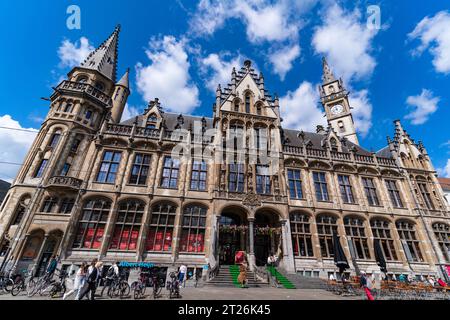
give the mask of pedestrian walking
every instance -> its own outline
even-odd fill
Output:
[[[178,279],[180,283],[184,288],[185,286],[185,277],[187,273],[187,266],[183,264],[182,264],[179,269]]]
[[[89,266],[86,282],[87,280],[87,285],[84,289],[79,298],[79,300],[81,300],[90,293],[90,300],[95,300],[95,290],[96,292],[98,278],[100,277],[100,270],[103,264],[96,259],[95,258],[92,262],[90,268]]]
[[[73,289],[63,295],[63,300],[65,300],[69,297],[75,294],[75,300],[79,300],[80,294],[83,289],[84,289],[86,281],[87,269],[87,263],[83,262],[77,272],[73,281]]]
[[[373,301],[374,299],[368,286],[369,281],[367,276],[365,272],[363,271],[361,271],[360,282],[360,286],[362,287],[366,294],[368,300]],[[370,285],[371,287],[371,284]]]

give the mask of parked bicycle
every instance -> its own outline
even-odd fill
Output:
[[[130,286],[126,280],[124,275],[121,275],[121,276],[114,279],[111,283],[109,288],[108,289],[108,296],[111,298],[115,298],[120,297],[121,299],[126,297],[130,295],[131,290]]]
[[[27,289],[27,295],[28,297],[32,297],[38,294],[41,296],[46,296],[50,294],[50,290],[52,286],[52,285],[55,281],[53,278],[54,274],[50,274],[46,273],[46,274],[42,276],[35,281],[33,285],[29,286]]]
[[[11,291],[12,296],[16,296],[23,292],[27,291],[28,286],[29,287],[34,287],[35,283],[33,282],[35,281],[33,278],[32,271],[26,270],[22,270],[22,273],[13,278],[14,284]]]
[[[157,299],[160,296],[162,289],[165,285],[165,280],[160,277],[157,271],[153,271],[151,280],[151,284],[153,288],[153,299]]]
[[[49,290],[49,295],[51,298],[55,298],[62,297],[66,291],[66,280],[68,276],[67,272],[63,271],[61,271],[59,275],[59,280],[52,283],[51,284]]]
[[[13,280],[7,275],[6,274],[2,274],[1,276],[0,274],[0,291],[3,293],[7,293],[11,292],[12,289],[14,284]]]
[[[133,296],[135,300],[140,299],[144,297],[147,285],[149,281],[149,277],[148,273],[144,272],[141,272],[140,275],[139,280],[134,282],[131,284],[131,288],[133,291]]]
[[[167,289],[169,292],[169,297],[170,299],[175,298],[181,298],[180,291],[180,281],[179,281],[176,273],[175,272],[171,272],[170,275],[171,280],[169,281],[167,281]]]

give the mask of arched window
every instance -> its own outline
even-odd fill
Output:
[[[322,215],[318,217],[316,221],[321,252],[322,257],[326,258],[330,258],[334,257],[333,240],[333,234],[338,233],[337,228],[337,220],[334,216]]]
[[[24,215],[25,215],[27,206],[30,199],[28,198],[24,198],[26,199],[21,200],[18,205],[15,212],[14,217],[14,218],[12,221],[12,225],[18,225],[22,222]]]
[[[65,214],[70,214],[72,211],[75,201],[73,198],[64,198],[61,203],[61,205],[59,209],[59,212]]]
[[[398,221],[396,224],[397,230],[399,234],[406,256],[409,261],[420,262],[424,262],[423,257],[420,248],[419,241],[416,234],[415,226],[413,223],[406,221]]]
[[[251,99],[250,94],[247,94],[245,97],[245,109],[246,113],[250,113],[250,107]]]
[[[144,212],[145,204],[139,201],[128,201],[120,204],[118,215],[110,247],[110,249],[121,250],[136,250]]]
[[[262,108],[261,104],[258,104],[256,108],[257,114],[258,115],[262,115]]]
[[[80,248],[93,249],[99,249],[103,240],[103,237],[108,217],[111,207],[111,202],[107,200],[91,200],[84,205],[82,212],[82,216],[79,222],[73,245],[74,249]]]
[[[389,261],[394,261],[398,260],[394,244],[394,240],[392,238],[390,227],[390,223],[384,220],[378,219],[372,219],[371,222],[371,228],[374,238],[379,240],[385,259]]]
[[[207,208],[201,206],[193,205],[185,208],[183,214],[182,227],[182,231],[180,243],[180,252],[191,252],[195,253],[204,252],[204,241],[205,237],[206,225]]]
[[[100,91],[103,91],[105,87],[103,83],[101,82],[96,82],[95,84],[95,88]]]
[[[61,130],[57,130],[52,136],[49,145],[52,148],[56,148],[56,146],[57,146],[61,136]]]
[[[85,76],[81,76],[78,78],[78,82],[81,83],[86,83],[88,80],[89,79]]]
[[[44,201],[41,210],[41,212],[46,213],[52,213],[58,202],[58,199],[54,197],[46,197]]]
[[[434,224],[433,225],[433,230],[438,241],[439,246],[445,258],[449,263],[450,261],[450,226],[446,224],[442,223],[436,223]]]
[[[312,242],[312,236],[310,228],[310,218],[307,214],[294,213],[290,215],[291,234],[292,236],[293,250],[295,256],[304,257],[314,257]]]
[[[236,100],[234,103],[234,110],[235,112],[239,112],[240,107],[239,104],[239,100]]]
[[[338,124],[339,130],[341,133],[345,132],[345,126],[343,122],[344,121],[338,121]]]
[[[175,220],[176,212],[176,208],[174,205],[166,203],[153,205],[151,218],[149,231],[147,236],[146,251],[163,251],[170,252],[172,249],[172,243],[173,231]]]
[[[343,219],[346,233],[351,242],[352,248],[355,255],[358,259],[369,259],[371,258],[368,246],[367,238],[365,232],[364,223],[362,219],[355,217],[347,217]]]

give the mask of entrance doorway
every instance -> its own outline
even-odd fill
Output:
[[[280,240],[281,234],[280,223],[276,214],[268,211],[263,211],[257,213],[255,217],[255,238],[254,244],[255,262],[257,266],[266,266],[269,255],[276,255],[279,251]]]
[[[62,237],[61,235],[57,234],[53,234],[48,237],[48,238],[45,244],[44,243],[44,248],[43,250],[36,269],[36,276],[39,277],[45,274],[47,268],[52,256],[56,254],[59,243]]]
[[[247,235],[247,224],[245,216],[241,210],[238,209],[234,210],[228,210],[222,214],[219,220],[219,239],[218,243],[219,247],[218,254],[219,252],[219,260],[221,265],[233,265],[235,262],[235,254],[239,251],[246,251]]]

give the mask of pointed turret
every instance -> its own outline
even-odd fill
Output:
[[[325,57],[324,56],[322,60],[323,64],[323,75],[322,79],[324,84],[330,83],[336,80],[334,75],[329,66]]]
[[[88,69],[95,70],[99,72],[106,77],[116,83],[117,62],[118,58],[118,50],[119,34],[121,29],[119,24],[108,39],[101,44],[95,51],[93,51],[81,65],[82,68]]]
[[[122,115],[128,98],[130,94],[129,85],[129,75],[130,69],[128,68],[126,72],[115,86],[114,93],[112,97],[113,99],[112,103],[113,105],[111,111],[111,117],[113,122],[118,123],[121,121]]]

